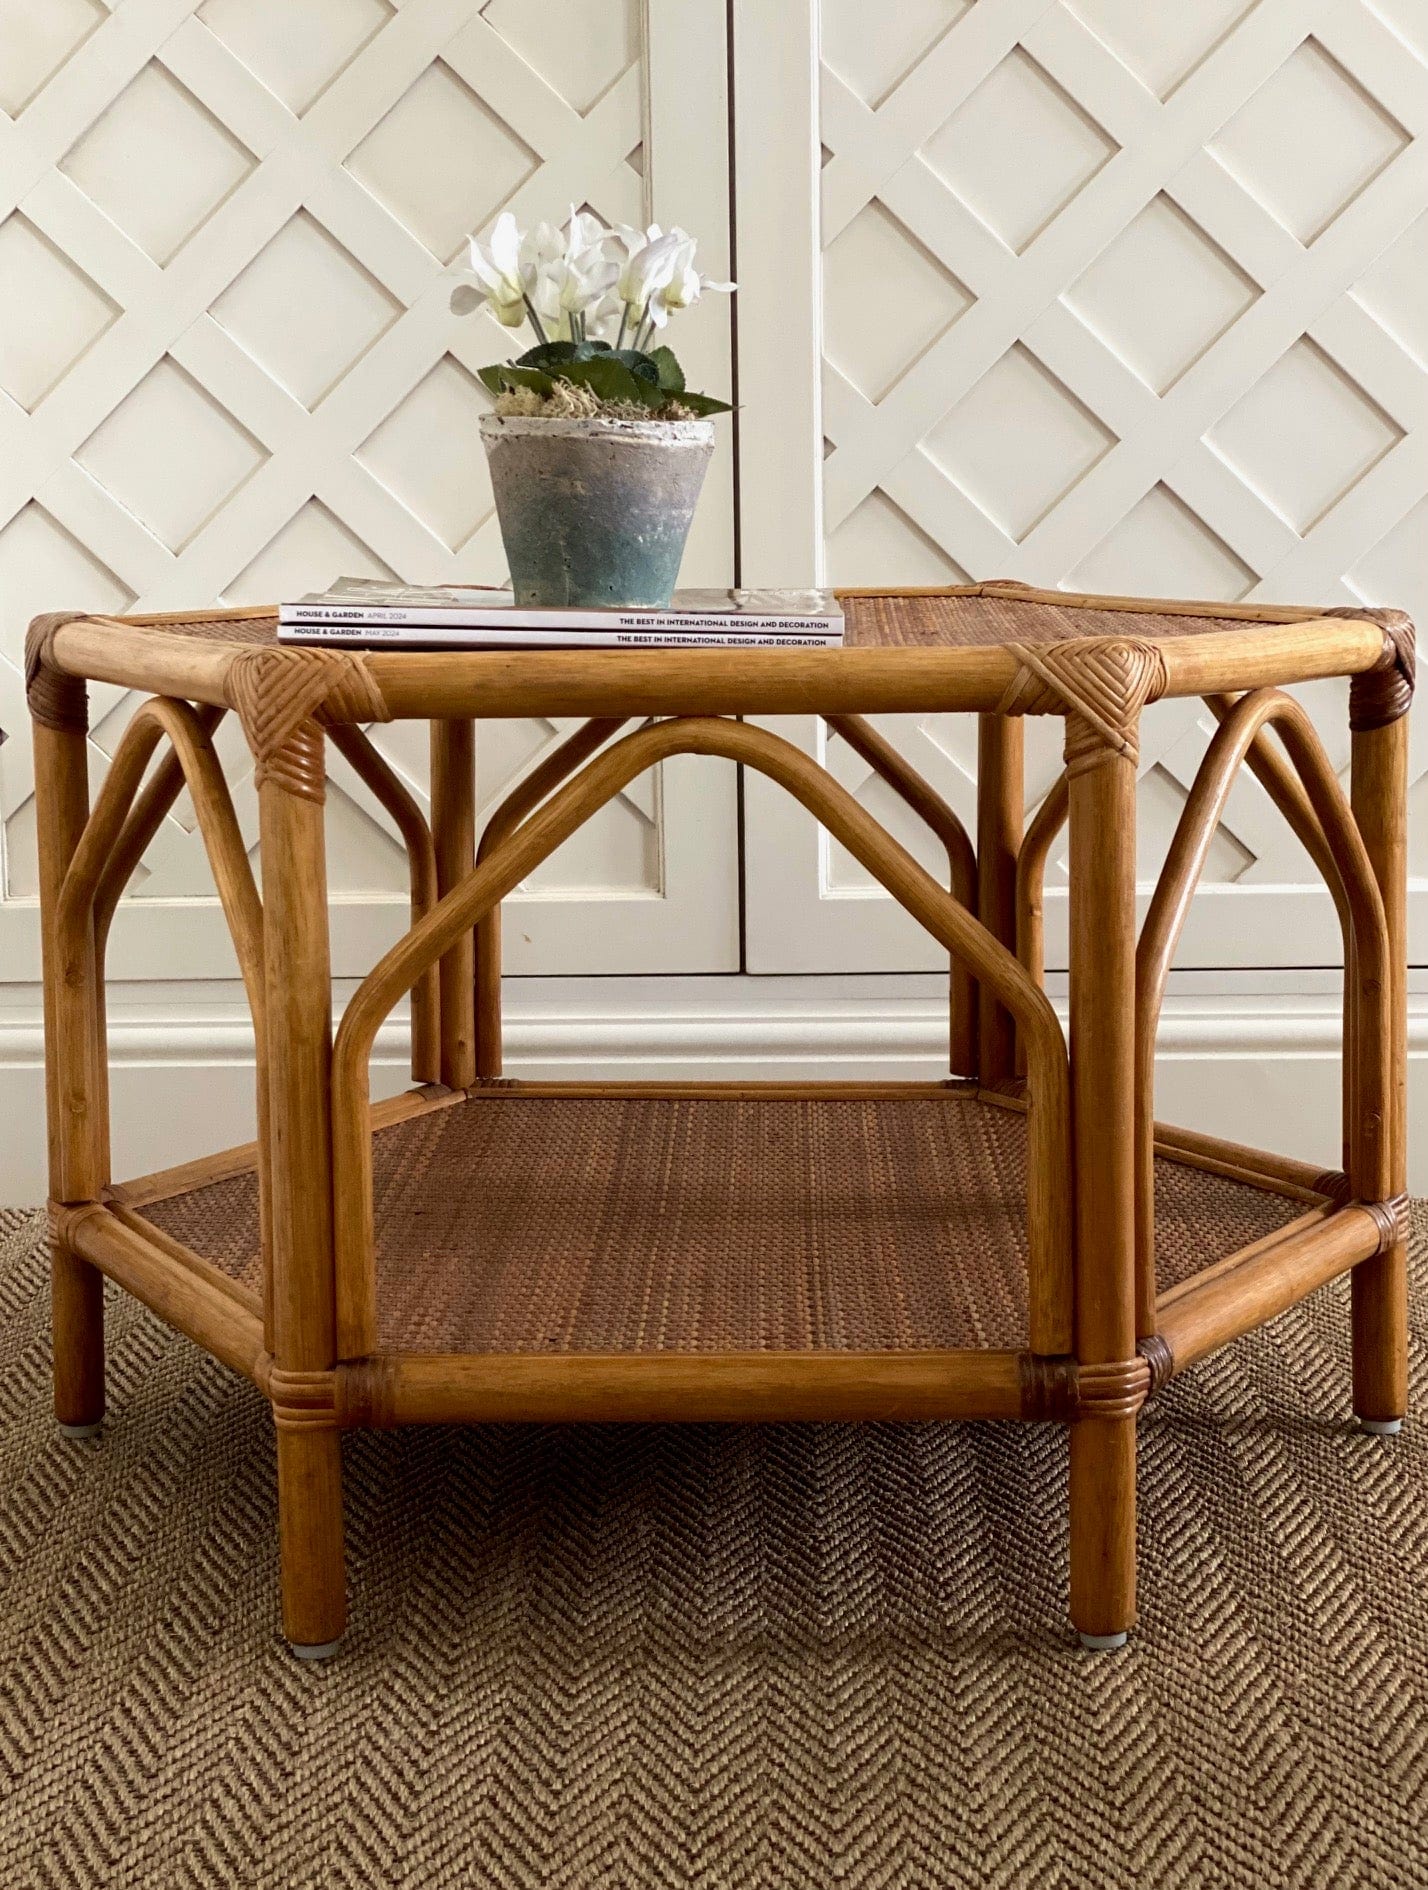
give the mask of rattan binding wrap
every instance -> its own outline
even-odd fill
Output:
[[[51,644],[55,632],[65,624],[74,621],[79,613],[61,612],[36,617],[28,628],[25,643],[25,673],[27,698],[30,715],[37,724],[57,730],[88,728],[88,699],[86,681],[61,671],[51,659]]]
[[[1412,704],[1416,675],[1416,636],[1413,621],[1401,610],[1345,607],[1329,611],[1325,615],[1372,620],[1385,631],[1384,661],[1376,669],[1358,674],[1350,682],[1350,728],[1360,733],[1384,726],[1407,713]]]
[[[1022,1346],[1026,1340],[1025,1121],[1021,1114],[965,1098],[533,1098],[503,1089],[378,1131],[374,1156],[380,1345],[396,1351],[644,1351],[883,1350]],[[1164,1160],[1157,1173],[1163,1287],[1302,1215],[1303,1203]],[[255,1183],[244,1173],[142,1209],[146,1219],[242,1279],[259,1277]]]
[[[229,703],[238,713],[256,762],[255,782],[271,777],[293,793],[319,801],[323,798],[324,771],[320,724],[325,720],[349,723],[390,719],[383,696],[361,656],[346,651],[298,647],[242,649],[228,672]]]

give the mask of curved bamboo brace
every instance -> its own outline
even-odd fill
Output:
[[[192,797],[202,838],[233,942],[251,1013],[255,1039],[261,1216],[265,1230],[267,1190],[261,1171],[266,1115],[262,908],[224,778],[209,737],[209,718],[184,702],[154,697],[139,706],[121,740],[62,885],[56,911],[55,940],[60,979],[90,977],[96,990],[102,989],[103,956],[110,922],[125,880],[119,877],[145,827],[155,830],[178,792],[169,763],[173,760]],[[101,1132],[107,1144],[107,1072],[101,1009],[94,1020],[87,1102],[101,1117]],[[173,750],[142,796],[138,789],[156,746],[166,735]]]
[[[377,964],[353,995],[338,1030],[333,1052],[333,1144],[337,1231],[339,1356],[360,1356],[374,1348],[375,1312],[371,1146],[368,1118],[369,1059],[377,1028],[415,978],[611,797],[649,767],[680,753],[707,754],[739,762],[769,776],[801,802],[950,953],[961,956],[1015,1016],[1026,1033],[1030,1071],[1027,1203],[1031,1347],[1044,1355],[1070,1352],[1072,1342],[1069,1071],[1065,1041],[1054,1011],[1014,957],[805,753],[765,730],[719,718],[693,718],[656,724],[631,733],[591,762],[520,827]]]
[[[1333,868],[1333,854],[1306,790],[1288,757],[1261,733],[1246,750],[1245,762],[1273,801],[1323,877],[1342,921],[1347,913],[1344,891]],[[1222,726],[1245,696],[1207,695],[1203,699]]]
[[[394,820],[408,855],[412,924],[429,912],[437,901],[437,870],[431,829],[413,794],[363,731],[355,724],[331,724],[327,736]],[[414,1083],[426,1083],[439,1081],[440,1037],[438,972],[434,966],[414,985],[411,1008],[411,1072]]]
[[[1044,988],[1044,877],[1051,847],[1069,817],[1069,774],[1063,770],[1027,827],[1018,853],[1015,885],[1016,943],[1018,958],[1038,988]],[[1015,1071],[1018,1077],[1025,1076],[1025,1048],[1018,1034]]]
[[[1348,936],[1349,918],[1345,896],[1321,827],[1303,786],[1284,752],[1262,733],[1251,746],[1245,760],[1311,858],[1333,898],[1340,927]],[[1347,960],[1344,993],[1344,1055],[1342,1065],[1342,1119],[1345,1135],[1355,1113],[1354,1094],[1355,1070],[1347,1050],[1352,1034],[1351,1004],[1353,985]],[[1203,699],[1221,724],[1243,697],[1209,694]],[[1341,1165],[1347,1170],[1349,1159],[1346,1139],[1341,1154]]]
[[[923,821],[947,849],[951,893],[972,915],[977,911],[977,861],[973,842],[955,811],[866,718],[857,714],[825,717],[826,723]],[[952,1073],[973,1076],[977,1074],[977,1016],[976,983],[967,964],[959,958],[953,961],[950,977],[949,1062]]]
[[[488,818],[477,850],[478,865],[532,813],[536,807],[627,722],[627,716],[589,719],[553,750],[512,789]],[[499,903],[477,922],[475,930],[475,1029],[477,1077],[481,1080],[498,1079],[502,1072],[501,915]]]
[[[185,784],[183,765],[176,751],[165,756],[137,797],[102,872],[95,896],[95,923],[101,969],[103,964],[104,946],[120,897]],[[206,704],[194,710],[195,725],[209,741],[228,711]]]
[[[1382,899],[1358,827],[1308,715],[1300,703],[1277,689],[1260,689],[1244,696],[1226,716],[1211,742],[1184,809],[1144,924],[1137,953],[1137,1312],[1142,1337],[1155,1331],[1153,1159],[1154,1139],[1153,1085],[1156,1029],[1170,966],[1213,835],[1240,766],[1267,725],[1278,730],[1303,793],[1303,804],[1290,795],[1305,832],[1320,836],[1312,849],[1335,897],[1343,924],[1350,1035],[1344,1051],[1356,1074],[1347,1094],[1374,1097],[1384,1094],[1391,1051],[1387,935]],[[1388,1139],[1380,1111],[1356,1111],[1347,1126],[1350,1187],[1355,1198],[1375,1202],[1391,1194]]]

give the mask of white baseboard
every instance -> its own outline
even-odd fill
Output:
[[[507,988],[507,1070],[528,1077],[753,1079],[935,1076],[945,1069],[945,984],[935,976],[753,977],[510,979]],[[1156,1111],[1163,1118],[1330,1165],[1338,1162],[1339,1012],[1334,977],[1316,972],[1177,973],[1162,1017]],[[109,999],[115,1173],[134,1175],[247,1139],[252,1133],[252,1042],[240,994],[227,984],[115,987]],[[42,1034],[35,988],[10,985],[0,999],[0,1204],[31,1205],[45,1195]],[[1416,973],[1410,997],[1410,1106],[1413,1123],[1428,1125],[1428,978]],[[387,1094],[405,1084],[403,1027],[396,1021],[378,1037],[373,1091]],[[1411,1135],[1412,1187],[1428,1194],[1428,1126]]]

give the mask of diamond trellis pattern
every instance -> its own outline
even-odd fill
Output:
[[[392,17],[394,9],[388,0],[202,0],[196,17],[294,113],[301,114],[338,78],[357,54]]]
[[[1072,10],[1103,41],[1121,63],[1158,96],[1166,99],[1216,48],[1249,11],[1255,0],[1195,0],[1195,5],[1184,5],[1181,0],[1068,0]]]
[[[251,171],[257,160],[168,70],[149,64],[67,153],[60,167],[85,195],[158,263],[165,264]]]
[[[44,0],[42,5],[28,6],[9,5],[0,11],[0,110],[17,117],[66,59],[76,51],[106,16],[102,0]]]
[[[107,329],[119,312],[106,295],[22,214],[16,211],[0,225],[0,280],[5,290],[0,306],[0,388],[29,412],[67,373],[82,353]]]
[[[1303,535],[1401,439],[1404,431],[1311,341],[1301,340],[1274,364],[1205,438],[1296,532]]]
[[[1100,254],[1065,296],[1066,305],[1156,394],[1163,395],[1254,302],[1259,292],[1253,281],[1164,193],[1153,199]]]
[[[446,64],[436,60],[350,155],[346,168],[442,261],[453,257],[464,235],[483,224],[535,169],[536,155]]]
[[[1011,248],[1022,251],[1099,170],[1116,148],[1113,139],[1020,47],[1007,56],[922,148],[922,160]]]
[[[1066,0],[911,6],[895,25],[888,10],[822,0],[823,518],[828,576],[846,584],[1000,577],[1102,591],[1335,604],[1395,603],[1428,620],[1428,35],[1408,0],[1285,0],[1273,9],[1244,0]],[[803,866],[789,868],[795,832],[761,784],[749,784],[750,962],[757,970],[894,970],[934,964],[926,946],[834,849],[804,845]],[[1332,962],[1337,949],[1329,902],[1308,888],[1299,850],[1249,782],[1233,794],[1207,877],[1235,895],[1198,906],[1185,962],[1208,965]],[[1148,872],[1166,841],[1211,731],[1193,705],[1161,705],[1146,719],[1141,851]],[[966,730],[935,720],[897,728],[912,757],[968,816],[976,747]],[[1313,691],[1331,755],[1348,760],[1341,689]],[[1029,789],[1042,793],[1056,769],[1054,732],[1029,727]],[[1428,943],[1428,885],[1415,882],[1412,923],[1420,956]],[[872,801],[880,790],[834,743],[830,760]],[[1413,761],[1418,802],[1428,803],[1422,743]],[[1428,846],[1413,840],[1415,871],[1428,876]]]
[[[53,608],[164,610],[272,601],[349,575],[498,582],[505,570],[477,424],[486,401],[473,370],[509,350],[512,337],[483,315],[463,322],[449,313],[450,267],[464,236],[509,206],[524,219],[563,219],[573,198],[609,222],[692,221],[705,237],[714,274],[730,273],[707,178],[725,169],[725,102],[645,119],[646,5],[626,0],[47,0],[0,14],[0,476],[0,716],[6,847],[0,933],[34,958],[33,812],[20,650],[29,616]],[[510,930],[515,969],[723,970],[738,962],[732,770],[673,767],[605,809],[599,829],[575,838],[528,892],[533,916]],[[395,933],[406,877],[385,815],[337,757],[327,821],[333,883],[349,906],[333,937],[338,972],[360,972]],[[199,975],[230,977],[231,957],[209,906],[212,880],[184,800],[146,854],[130,916],[115,933],[121,976],[148,974],[140,912],[181,902],[206,942]],[[521,723],[511,756],[483,760],[482,794],[496,795],[567,732]],[[686,317],[696,371],[727,374],[729,304]],[[129,708],[120,690],[92,690],[93,768],[101,779]],[[392,726],[374,735],[418,795],[425,793],[425,733]],[[725,30],[723,0],[655,1],[658,23]],[[222,730],[240,824],[256,838],[255,802],[241,738]],[[706,843],[687,867],[669,832],[673,821]]]
[[[211,315],[269,374],[311,410],[401,313],[401,304],[306,211],[301,211],[285,224],[210,308]],[[293,320],[294,309],[323,309],[325,318],[318,324]]]
[[[1238,180],[1302,243],[1312,243],[1405,146],[1410,134],[1315,40],[1309,38],[1232,119],[1210,148]]]
[[[169,357],[164,357],[124,399],[75,455],[75,461],[155,534],[168,549],[178,553],[267,457],[258,442]]]

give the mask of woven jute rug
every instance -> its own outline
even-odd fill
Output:
[[[119,1294],[111,1309],[111,1419],[101,1442],[63,1443],[50,1423],[42,1221],[10,1216],[0,1237],[0,1883],[9,1886],[395,1886],[774,1887],[1428,1885],[1428,1416],[1387,1445],[1355,1434],[1348,1421],[1345,1292],[1332,1290],[1173,1385],[1142,1425],[1142,1627],[1122,1656],[1082,1655],[1065,1625],[1065,1437],[1050,1427],[510,1428],[352,1436],[346,1455],[353,1628],[341,1657],[322,1668],[294,1662],[277,1638],[272,1435],[257,1395]],[[1414,1367],[1421,1412],[1428,1291],[1418,1293]]]

